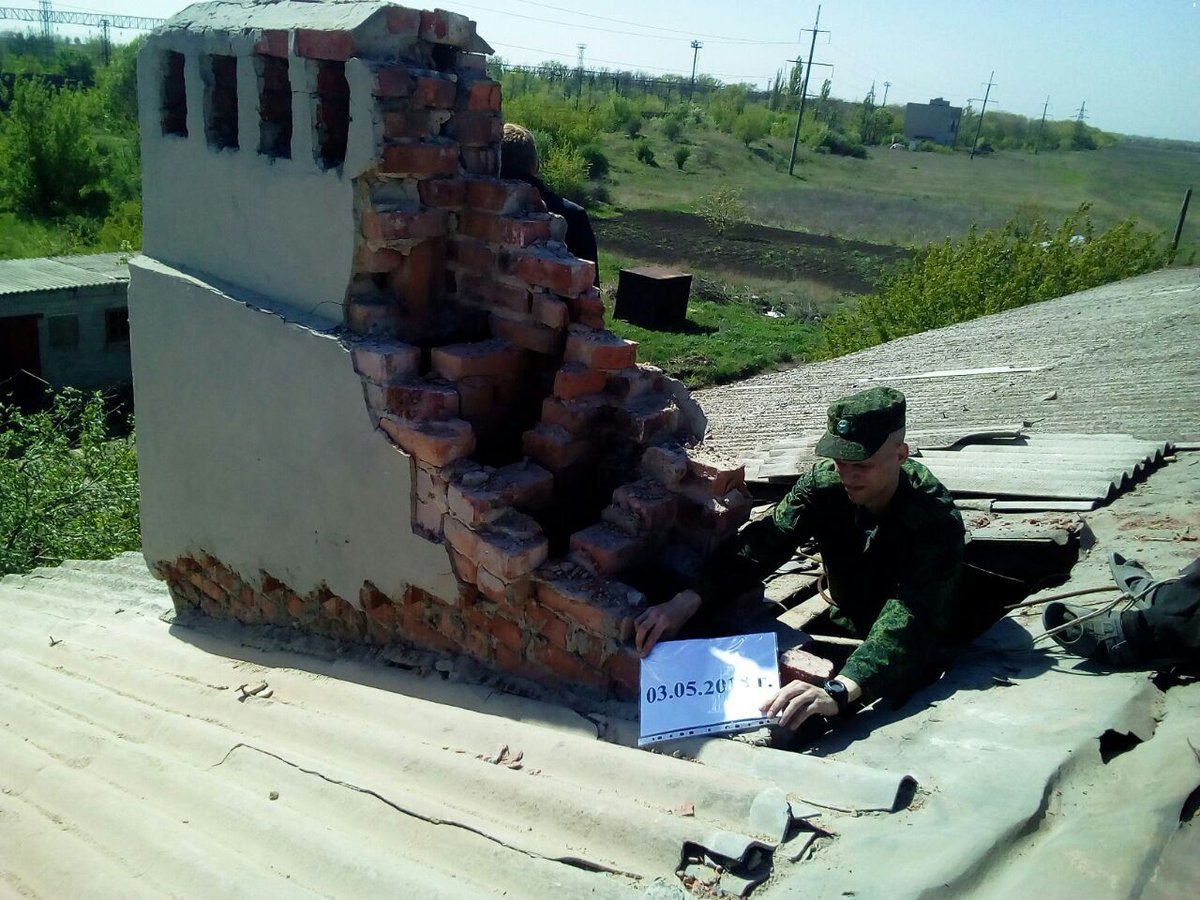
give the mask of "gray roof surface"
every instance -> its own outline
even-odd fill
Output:
[[[8,295],[66,290],[112,284],[126,284],[129,280],[127,260],[130,254],[118,252],[92,255],[6,260],[0,260],[0,297]]]
[[[1144,440],[1189,443],[1200,441],[1200,268],[1167,270],[894,341],[833,360],[809,364],[695,394],[709,418],[708,445],[742,459],[763,457],[773,448],[811,448],[824,429],[827,405],[835,398],[881,383],[893,383],[908,395],[908,437],[919,446],[943,446],[968,433],[1030,422],[1029,433],[1127,434]]]
[[[75,563],[0,580],[0,686],[0,881],[24,896],[201,896],[640,897],[685,900],[674,874],[685,846],[703,845],[731,855],[767,853],[756,897],[1067,897],[1182,897],[1200,875],[1200,829],[1186,814],[1186,798],[1200,782],[1200,683],[1160,689],[1143,673],[1108,673],[1030,641],[1041,632],[1037,609],[1001,621],[949,674],[898,711],[873,708],[800,755],[722,738],[680,742],[657,754],[634,749],[633,708],[573,709],[396,666],[287,631],[240,628],[220,623],[172,624],[166,593],[132,553],[111,562]],[[1098,546],[1058,591],[1105,584],[1104,551],[1121,548],[1165,575],[1189,561],[1198,545],[1178,538],[1200,532],[1200,453],[1184,453],[1104,510],[1085,514]],[[1105,763],[1100,738],[1109,731],[1143,742]],[[270,689],[242,701],[237,687],[262,682]],[[908,805],[903,776],[915,778],[915,797]]]

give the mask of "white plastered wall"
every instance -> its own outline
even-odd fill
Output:
[[[364,580],[395,597],[408,583],[447,599],[457,591],[445,548],[412,534],[411,524],[411,462],[371,424],[348,350],[338,339],[230,297],[210,284],[143,256],[130,262],[129,308],[136,402],[143,550],[149,563],[209,553],[254,584],[263,569],[301,595],[323,584],[356,606]]]
[[[345,68],[351,96],[351,119],[345,163],[337,169],[324,170],[314,158],[313,101],[316,62],[292,57],[289,61],[293,122],[291,158],[272,158],[259,153],[259,88],[252,50],[257,34],[232,35],[206,31],[172,31],[151,37],[138,59],[139,107],[142,141],[144,254],[195,273],[217,277],[287,303],[330,322],[342,322],[345,296],[352,272],[355,241],[354,178],[377,163],[379,138],[370,73],[363,61],[349,60]],[[206,141],[203,65],[208,54],[234,55],[238,61],[238,149],[215,150]],[[183,53],[188,136],[163,135],[161,94],[166,51]]]

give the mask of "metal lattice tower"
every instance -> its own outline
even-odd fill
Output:
[[[48,39],[52,36],[51,24],[53,12],[51,0],[39,0],[39,11],[41,19],[41,26],[42,36]]]

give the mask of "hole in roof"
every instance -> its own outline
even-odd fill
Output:
[[[1099,737],[1099,746],[1102,762],[1107,765],[1111,760],[1132,750],[1142,743],[1142,739],[1131,733],[1124,733],[1109,729]]]

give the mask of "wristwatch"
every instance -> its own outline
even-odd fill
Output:
[[[832,678],[824,683],[823,688],[828,695],[834,700],[837,706],[837,715],[843,715],[847,712],[850,702],[846,685],[842,682]]]

